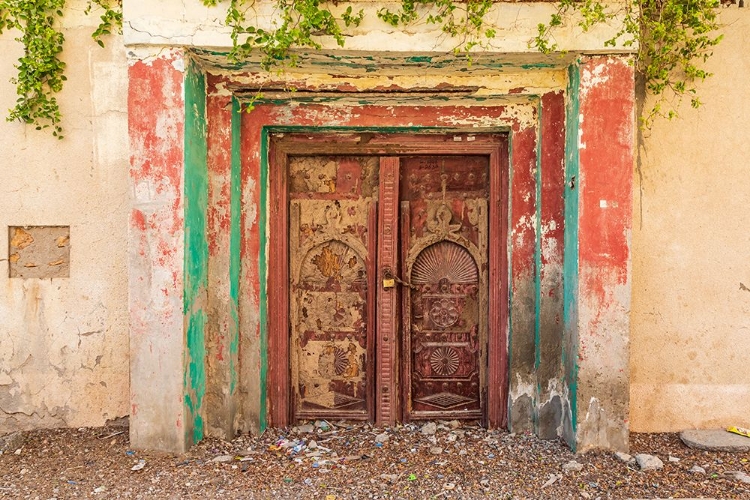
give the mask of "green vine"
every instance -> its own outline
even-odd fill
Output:
[[[696,84],[712,75],[700,67],[712,55],[713,49],[723,37],[714,33],[720,28],[717,18],[717,9],[720,5],[720,0],[629,0],[622,9],[615,9],[597,0],[561,0],[549,23],[538,25],[538,34],[531,44],[545,54],[558,50],[558,46],[552,40],[555,28],[564,24],[568,15],[574,12],[579,14],[578,26],[585,32],[596,25],[616,21],[621,24],[614,37],[604,42],[605,46],[613,47],[620,43],[627,47],[637,47],[635,62],[637,71],[642,75],[647,91],[657,98],[655,104],[641,119],[642,125],[649,126],[657,116],[671,119],[677,116],[676,108],[684,97],[689,97],[692,108],[697,108],[702,104],[697,93]]]
[[[55,94],[61,91],[66,80],[65,71],[66,65],[60,58],[65,38],[59,27],[65,0],[0,0],[0,34],[7,30],[16,30],[21,33],[14,39],[23,45],[24,52],[15,66],[18,74],[10,80],[16,87],[18,97],[15,105],[9,112],[8,121],[19,121],[36,126],[37,130],[52,127],[52,135],[62,139],[61,114]],[[122,19],[120,0],[91,0],[86,11],[88,13],[94,4],[104,9],[100,24],[92,35],[99,45],[103,45],[101,37],[110,33],[115,26],[120,27]]]
[[[716,10],[721,0],[627,0],[624,6],[595,0],[560,0],[549,22],[540,24],[531,44],[544,54],[560,50],[554,40],[555,29],[569,21],[570,15],[576,13],[578,25],[584,32],[601,23],[618,23],[614,38],[604,42],[604,47],[621,45],[637,47],[635,62],[649,92],[657,97],[656,105],[642,118],[648,125],[656,116],[675,117],[677,102],[688,95],[694,108],[701,105],[695,84],[711,75],[700,67],[711,55],[713,47],[722,39],[714,33],[719,27]],[[62,139],[61,114],[55,95],[60,92],[65,81],[65,64],[60,58],[65,37],[59,28],[65,0],[0,0],[0,34],[9,28],[21,32],[16,39],[23,44],[24,54],[16,64],[17,74],[11,81],[16,85],[18,98],[7,119],[35,125],[37,129],[52,127],[54,135]],[[323,37],[330,37],[342,48],[346,43],[345,29],[362,23],[364,11],[338,7],[336,0],[274,0],[276,14],[273,26],[265,29],[255,26],[248,21],[257,0],[229,0],[225,22],[231,29],[232,48],[228,57],[236,62],[246,60],[256,53],[261,56],[260,65],[267,70],[297,65],[298,60],[292,49],[299,48],[321,49]],[[379,19],[394,27],[418,23],[438,26],[441,32],[455,40],[454,54],[466,53],[470,64],[472,51],[478,47],[488,49],[497,34],[486,22],[486,17],[496,0],[402,0],[398,9],[381,8],[377,13]],[[103,38],[122,28],[122,0],[89,0],[86,10],[87,15],[94,10],[100,13],[100,22],[91,36],[100,46],[104,46]],[[219,0],[201,0],[205,6],[216,6]],[[670,95],[678,98],[676,103],[669,102]]]
[[[275,28],[266,30],[247,24],[247,13],[255,4],[254,0],[231,0],[226,17],[226,24],[231,27],[233,46],[229,56],[234,61],[246,60],[256,49],[262,54],[261,65],[266,71],[275,66],[295,66],[298,58],[291,52],[292,48],[308,47],[316,50],[321,48],[320,37],[327,36],[332,37],[340,47],[345,45],[344,28],[359,25],[363,18],[363,9],[355,13],[350,5],[338,18],[331,9],[332,4],[318,0],[276,0],[276,5],[278,20]],[[217,0],[202,0],[205,5],[212,6],[217,5]]]
[[[380,19],[394,27],[411,24],[422,20],[427,24],[439,26],[442,32],[451,37],[457,41],[453,50],[455,54],[463,52],[469,55],[474,48],[478,47],[487,48],[490,42],[496,35],[496,31],[492,28],[485,27],[485,17],[493,4],[493,0],[467,0],[459,3],[453,0],[402,0],[400,9],[394,12],[386,8],[380,8],[377,14]]]

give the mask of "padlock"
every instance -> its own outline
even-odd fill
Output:
[[[393,288],[395,287],[395,279],[391,278],[384,278],[383,281],[383,287],[384,289]]]

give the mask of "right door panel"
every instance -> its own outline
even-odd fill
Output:
[[[453,418],[482,419],[484,415],[488,318],[488,224],[489,158],[485,156],[446,156],[414,156],[401,158],[401,236],[404,279],[408,284],[403,293],[403,329],[402,348],[404,420]]]

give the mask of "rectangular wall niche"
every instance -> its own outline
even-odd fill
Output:
[[[70,226],[10,226],[8,238],[9,244],[9,278],[37,278],[46,279],[70,277]]]

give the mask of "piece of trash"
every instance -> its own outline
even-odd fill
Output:
[[[750,438],[750,429],[739,427],[733,426],[729,426],[727,429],[728,432],[740,435],[746,437]]]
[[[125,454],[128,456],[132,456],[131,457],[135,455],[135,451],[131,450],[126,450]]]
[[[231,455],[221,455],[212,459],[212,462],[217,463],[226,463],[230,462],[234,460],[234,457]]]
[[[415,481],[417,478],[416,474],[413,473],[409,475],[408,478],[409,481]]]
[[[294,482],[292,478],[286,477],[283,480],[284,483],[289,484],[290,484]]]
[[[442,487],[446,490],[452,490],[456,487],[455,483],[445,483]]]
[[[146,465],[146,463],[145,459],[139,459],[138,463],[131,468],[131,471],[139,471],[143,469]]]
[[[68,480],[66,484],[75,485],[79,484],[77,482],[72,480]]]
[[[92,491],[97,494],[99,493],[102,493],[106,491],[106,487],[102,486],[99,486]]]
[[[325,500],[336,500],[336,496],[334,495],[326,495]]]
[[[548,480],[543,484],[541,488],[543,489],[552,485],[562,477],[562,475],[554,474],[550,474]]]

